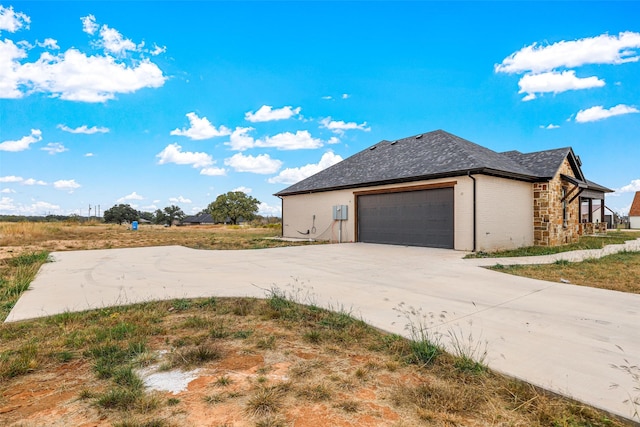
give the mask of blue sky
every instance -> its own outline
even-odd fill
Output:
[[[527,152],[570,146],[581,157],[587,178],[617,191],[606,199],[611,209],[626,212],[640,185],[640,2],[171,2],[55,2],[0,2],[0,214],[87,214],[89,205],[105,209],[122,202],[149,212],[175,203],[188,214],[202,210],[220,194],[239,189],[261,200],[261,214],[280,215],[280,201],[272,194],[383,139],[392,140],[440,128],[496,151],[517,150]]]

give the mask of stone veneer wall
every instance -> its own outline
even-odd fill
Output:
[[[538,183],[533,183],[534,201],[534,244],[542,246],[554,246],[576,242],[579,236],[580,230],[579,196],[567,206],[567,225],[563,224],[562,189],[564,185],[568,192],[574,187],[571,183],[562,182],[559,174],[576,177],[567,159],[565,160],[554,178],[548,182]],[[575,195],[577,189],[568,197],[567,201]]]

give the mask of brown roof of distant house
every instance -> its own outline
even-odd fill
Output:
[[[633,201],[630,209],[629,216],[640,216],[640,191],[639,191],[635,193],[634,201]]]

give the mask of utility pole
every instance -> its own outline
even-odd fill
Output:
[[[88,221],[90,219],[91,211],[91,205],[89,203],[88,218],[87,216]]]

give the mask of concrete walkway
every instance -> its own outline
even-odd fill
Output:
[[[611,366],[625,364],[640,365],[640,295],[541,281],[503,274],[477,267],[481,264],[508,263],[497,259],[462,259],[465,253],[437,249],[365,244],[342,244],[241,251],[207,251],[176,247],[162,247],[62,252],[52,254],[54,262],[44,265],[28,291],[24,293],[6,320],[10,322],[72,311],[160,299],[217,296],[266,296],[269,289],[277,287],[300,301],[348,311],[381,329],[406,335],[408,321],[427,325],[431,335],[449,347],[452,334],[486,346],[488,353],[486,361],[491,368],[630,419],[635,409],[624,401],[637,394],[632,376]]]

